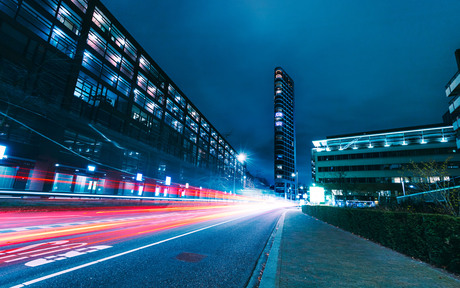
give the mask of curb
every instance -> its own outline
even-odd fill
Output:
[[[280,247],[283,229],[284,222],[286,211],[285,211],[280,218],[277,225],[275,238],[271,247],[267,261],[259,286],[259,288],[272,288],[279,287],[278,263],[279,257]]]

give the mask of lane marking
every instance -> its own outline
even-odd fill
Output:
[[[113,247],[112,246],[102,245],[96,245],[98,246],[93,246],[81,248],[64,253],[45,257],[30,261],[26,263],[25,262],[25,266],[31,267],[42,266],[40,265],[51,263],[57,261],[63,260],[74,257],[102,250],[109,248]]]
[[[54,253],[58,253],[66,250],[77,249],[82,249],[80,248],[87,245],[87,243],[70,243],[69,244],[69,240],[57,241],[35,244],[15,249],[0,251],[6,253],[0,253],[2,255],[9,254],[5,256],[0,256],[0,264],[4,263],[8,263],[25,259]],[[7,259],[12,258],[14,259]]]
[[[19,288],[34,284],[51,278],[81,269],[122,256],[145,249],[154,246],[176,239],[180,238],[221,225],[247,217],[248,215],[244,216],[218,223],[195,230],[182,234],[162,240],[143,246],[123,252],[110,256],[94,261],[90,262],[61,271],[44,276],[28,281],[22,283],[11,287],[12,288]]]

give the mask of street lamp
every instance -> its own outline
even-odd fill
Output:
[[[234,166],[234,181],[233,193],[236,194],[236,181],[237,163],[237,159],[240,163],[244,163],[245,162],[247,157],[246,154],[242,153],[240,153],[235,157]]]
[[[297,172],[291,174],[292,177],[294,178],[295,182],[294,195],[295,195],[299,194],[297,193],[298,189],[298,171],[295,171]],[[292,197],[292,195],[290,196],[291,200],[294,200],[295,198],[296,197]]]

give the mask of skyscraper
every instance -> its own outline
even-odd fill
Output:
[[[294,110],[295,106],[294,101],[294,81],[289,76],[281,67],[275,68],[274,89],[275,130],[274,164],[275,174],[275,194],[279,196],[283,196],[290,199],[295,199],[297,183],[296,154],[295,116]]]

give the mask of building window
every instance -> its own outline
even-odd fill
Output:
[[[97,81],[82,72],[80,72],[77,82],[76,87],[74,92],[74,96],[81,99],[86,102],[92,105],[96,104],[93,96],[96,95],[97,91],[97,87],[98,85]]]
[[[197,141],[197,135],[190,130],[191,129],[185,128],[184,131],[184,137],[194,143],[198,142]]]
[[[200,116],[198,112],[189,104],[187,106],[188,113],[195,121],[200,122]]]
[[[50,44],[54,46],[62,52],[64,53],[72,59],[75,55],[77,42],[70,37],[60,29],[56,27],[54,27],[52,35],[50,40]]]
[[[186,125],[190,128],[196,133],[198,132],[198,124],[194,121],[188,116],[186,118]]]
[[[58,0],[48,0],[46,1],[34,1],[35,3],[39,5],[52,15],[53,17],[55,16],[58,9]],[[8,2],[19,2],[16,0],[12,1],[7,1]],[[5,1],[1,1],[4,3]]]
[[[204,129],[205,130],[209,132],[210,130],[209,124],[202,118],[201,121],[201,125]]]
[[[76,35],[79,37],[82,26],[82,19],[71,9],[65,4],[63,3],[62,2],[57,15],[57,19],[65,26]]]
[[[96,7],[92,19],[93,23],[94,23],[104,32],[106,32],[110,30],[111,23],[109,19]]]
[[[161,83],[162,87],[163,89],[164,87],[164,82],[165,82],[164,78],[160,73],[142,54],[140,57],[139,65],[143,70],[147,72]]]
[[[88,0],[70,0],[84,13],[86,13],[86,11],[88,7]]]
[[[137,57],[137,49],[135,47],[130,41],[126,39],[125,42],[124,50],[127,55],[130,56],[133,61],[136,61]]]
[[[166,124],[176,130],[177,132],[182,133],[183,129],[183,124],[179,122],[179,121],[169,114],[170,113],[165,112],[165,120],[164,120]]]
[[[160,106],[158,105],[152,100],[147,97],[137,89],[135,89],[134,92],[134,102],[153,115],[158,118],[161,119],[163,110],[162,110]]]
[[[184,116],[184,114],[183,110],[180,109],[173,101],[168,98],[166,104],[166,108],[175,116],[180,120],[182,121]]]
[[[48,38],[51,32],[51,22],[25,2],[23,2],[17,18],[17,21],[28,28],[31,31],[46,41],[48,41]]]
[[[87,44],[92,48],[98,52],[101,56],[105,56],[104,55],[107,45],[106,41],[104,40],[102,36],[101,36],[92,28],[91,28],[88,34]]]
[[[168,94],[183,108],[185,108],[186,104],[186,101],[182,95],[171,85],[169,85],[168,88]]]

